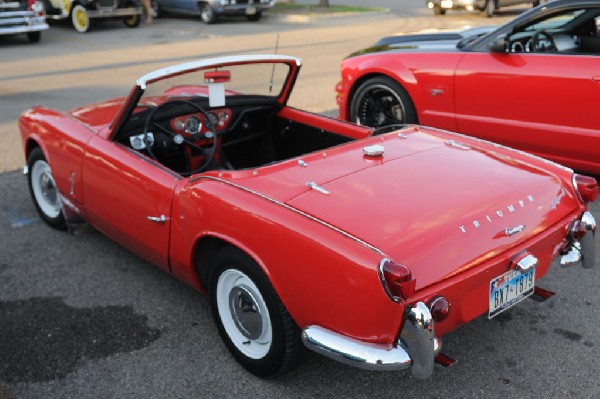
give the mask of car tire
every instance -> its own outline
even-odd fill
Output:
[[[418,123],[418,120],[414,105],[410,97],[404,88],[394,80],[388,77],[382,76],[378,76],[367,80],[360,84],[350,99],[350,105],[349,120],[355,123],[375,128],[380,128],[392,125],[400,125]]]
[[[433,10],[435,15],[445,15],[446,13],[446,9],[441,8],[441,6],[439,5],[434,5]]]
[[[300,330],[285,308],[266,276],[255,262],[239,249],[227,247],[220,251],[216,259],[216,268],[212,274],[209,292],[212,313],[220,335],[231,353],[244,368],[260,377],[272,377],[293,370],[300,362],[303,351],[300,335]]]
[[[260,20],[262,16],[262,12],[258,11],[255,14],[251,15],[246,15],[247,20],[252,22],[256,22]]]
[[[38,147],[31,151],[28,157],[28,184],[30,193],[36,209],[42,220],[51,227],[62,230],[66,229],[66,222],[63,214],[61,200],[52,173],[51,169],[41,149]]]
[[[33,43],[37,43],[40,41],[41,37],[41,32],[37,31],[35,32],[28,32],[27,35],[29,42]]]
[[[85,7],[80,4],[76,4],[71,11],[71,21],[73,26],[77,32],[82,33],[86,33],[91,29],[92,23],[91,19]]]
[[[496,8],[495,1],[493,0],[488,0],[486,3],[485,9],[486,17],[490,18],[494,15]]]
[[[123,21],[126,27],[130,28],[134,28],[138,27],[141,23],[142,19],[142,14],[135,14],[137,15],[132,15],[123,19]],[[131,1],[127,1],[125,4],[126,7],[138,7],[135,3]]]
[[[217,17],[211,5],[207,3],[202,3],[201,5],[200,16],[202,21],[206,24],[212,24],[216,22]]]
[[[161,11],[157,0],[152,0],[151,2],[151,6],[152,14],[153,18],[159,18]]]

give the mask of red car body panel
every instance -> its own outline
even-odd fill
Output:
[[[302,329],[315,325],[363,342],[392,346],[397,343],[409,307],[443,294],[454,306],[447,320],[435,324],[435,334],[441,336],[487,311],[490,280],[506,272],[516,255],[529,251],[539,259],[535,279],[543,277],[552,262],[569,244],[566,231],[586,210],[572,184],[573,171],[532,156],[480,140],[440,130],[414,126],[380,136],[372,136],[372,129],[286,107],[284,94],[273,117],[347,137],[350,142],[257,167],[234,170],[210,170],[185,177],[113,137],[118,134],[119,120],[136,94],[136,88],[129,97],[83,107],[64,113],[39,106],[21,115],[20,126],[26,159],[34,147],[39,146],[47,159],[65,206],[112,239],[200,291],[206,291],[206,277],[198,260],[211,256],[211,243],[216,241],[240,248],[259,265],[297,325]],[[391,299],[382,285],[378,267],[384,257],[409,266],[417,287],[413,296],[397,301]],[[386,148],[382,158],[364,155],[365,146],[382,145]],[[286,82],[285,90],[288,95],[293,82]],[[505,233],[514,226],[520,234]]]

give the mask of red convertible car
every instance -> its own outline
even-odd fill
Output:
[[[531,9],[507,24],[483,35],[484,30],[474,31],[470,37],[462,32],[421,35],[386,37],[371,48],[360,51],[343,61],[341,68],[342,79],[337,87],[340,118],[376,127],[392,124],[416,123],[460,132],[524,150],[586,172],[600,175],[600,123],[596,113],[597,100],[600,95],[600,0],[559,0]]]
[[[536,282],[547,273],[553,260],[565,266],[579,263],[593,267],[596,221],[585,205],[598,197],[597,181],[538,157],[450,132],[416,126],[376,130],[295,109],[286,104],[302,62],[289,56],[247,55],[196,61],[162,69],[140,76],[127,98],[118,98],[62,112],[39,106],[25,112],[19,122],[27,165],[25,169],[33,201],[43,221],[60,230],[84,221],[119,243],[202,292],[207,292],[218,331],[234,357],[249,371],[266,378],[289,370],[298,364],[305,347],[357,367],[384,370],[410,369],[417,378],[429,377],[441,349],[441,336],[481,315],[494,317],[539,290]]]

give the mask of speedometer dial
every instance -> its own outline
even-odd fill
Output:
[[[190,134],[194,134],[198,133],[201,129],[202,127],[202,123],[198,117],[194,116],[189,116],[185,121],[185,132]]]

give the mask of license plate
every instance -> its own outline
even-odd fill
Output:
[[[491,280],[490,285],[489,308],[488,317],[491,318],[511,307],[532,294],[533,294],[535,286],[535,268],[533,268],[523,273],[518,270],[512,270]]]
[[[452,8],[453,6],[453,1],[451,0],[442,0],[441,3],[441,7],[444,8]]]
[[[247,7],[245,11],[246,15],[254,15],[258,12],[257,11],[256,7]]]

